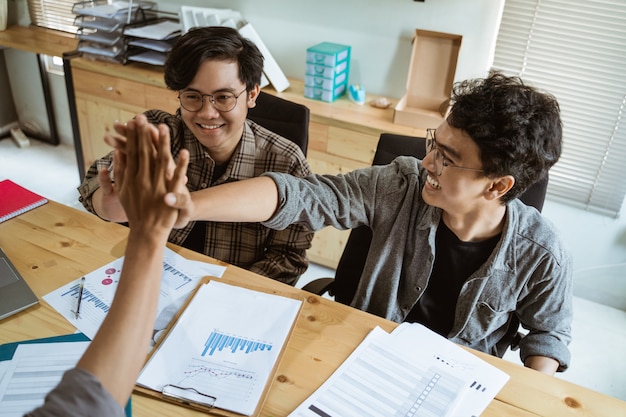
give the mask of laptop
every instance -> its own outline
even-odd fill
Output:
[[[0,247],[0,320],[12,315],[29,307],[38,303],[37,297],[11,262],[4,251]]]

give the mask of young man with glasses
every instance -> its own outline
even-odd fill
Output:
[[[303,153],[297,145],[247,119],[248,109],[254,107],[259,92],[263,65],[263,56],[256,46],[233,29],[225,27],[206,27],[191,30],[178,40],[169,54],[164,71],[167,88],[178,92],[180,107],[175,115],[159,110],[151,110],[144,113],[152,124],[165,124],[169,127],[173,157],[177,158],[182,149],[188,149],[190,153],[187,187],[193,192],[220,184],[257,176],[267,171],[287,173],[298,177],[309,175],[311,171]],[[308,266],[306,250],[310,248],[313,233],[300,225],[293,225],[281,230],[273,230],[258,224],[197,221],[171,232],[170,241],[229,263],[293,285]],[[111,154],[93,163],[79,189],[81,202],[90,211],[109,221],[126,222],[126,217],[107,171],[97,167],[111,167]],[[125,128],[117,123],[116,130],[123,135]]]
[[[519,342],[521,360],[526,366],[549,374],[567,369],[570,359],[568,347],[571,338],[572,302],[572,260],[553,225],[534,208],[525,205],[517,197],[531,185],[543,177],[558,159],[561,151],[562,131],[559,106],[555,98],[526,85],[518,78],[492,72],[487,78],[464,81],[455,85],[448,117],[436,130],[428,131],[427,152],[423,162],[411,157],[399,157],[387,166],[374,166],[337,176],[312,175],[303,179],[275,173],[190,194],[167,194],[167,202],[180,210],[178,224],[194,219],[229,221],[261,221],[265,226],[280,229],[295,223],[304,223],[315,231],[329,225],[344,230],[367,224],[373,232],[369,253],[352,306],[397,322],[414,321],[422,323],[453,341],[490,354],[499,355],[498,343],[504,338],[512,318],[517,317],[528,333]]]

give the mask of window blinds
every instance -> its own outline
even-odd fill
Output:
[[[561,159],[550,171],[548,198],[598,213],[618,217],[626,192],[626,116],[626,4],[624,0],[506,0],[496,45],[493,68],[511,75],[519,75],[526,81],[555,95],[559,101],[564,129],[564,141]]]
[[[28,0],[28,8],[32,24],[38,26],[62,31],[72,33],[76,33],[78,29],[74,24],[75,15],[72,12],[72,7],[77,2],[65,0]]]

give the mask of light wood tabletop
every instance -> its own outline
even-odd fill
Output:
[[[0,245],[40,299],[39,304],[0,322],[0,343],[74,333],[76,329],[42,299],[44,295],[75,279],[123,256],[128,230],[123,226],[103,221],[92,215],[52,201],[44,205],[0,224]],[[222,280],[247,287],[302,298],[304,304],[271,386],[260,415],[278,417],[288,415],[332,374],[376,325],[390,332],[397,324],[233,266],[228,266]],[[482,415],[486,417],[514,416],[518,417],[545,416],[556,417],[581,416],[607,417],[626,416],[626,402],[602,394],[557,378],[544,375],[516,364],[477,352],[471,352],[509,374],[511,378]],[[199,416],[203,413],[138,394],[133,394],[133,416]],[[170,248],[186,258],[225,265],[213,259],[171,244]]]

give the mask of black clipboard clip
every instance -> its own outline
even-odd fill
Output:
[[[172,384],[163,385],[162,393],[164,396],[172,398],[187,404],[200,404],[208,407],[213,408],[217,398],[213,396],[203,393],[192,387],[183,387]]]

